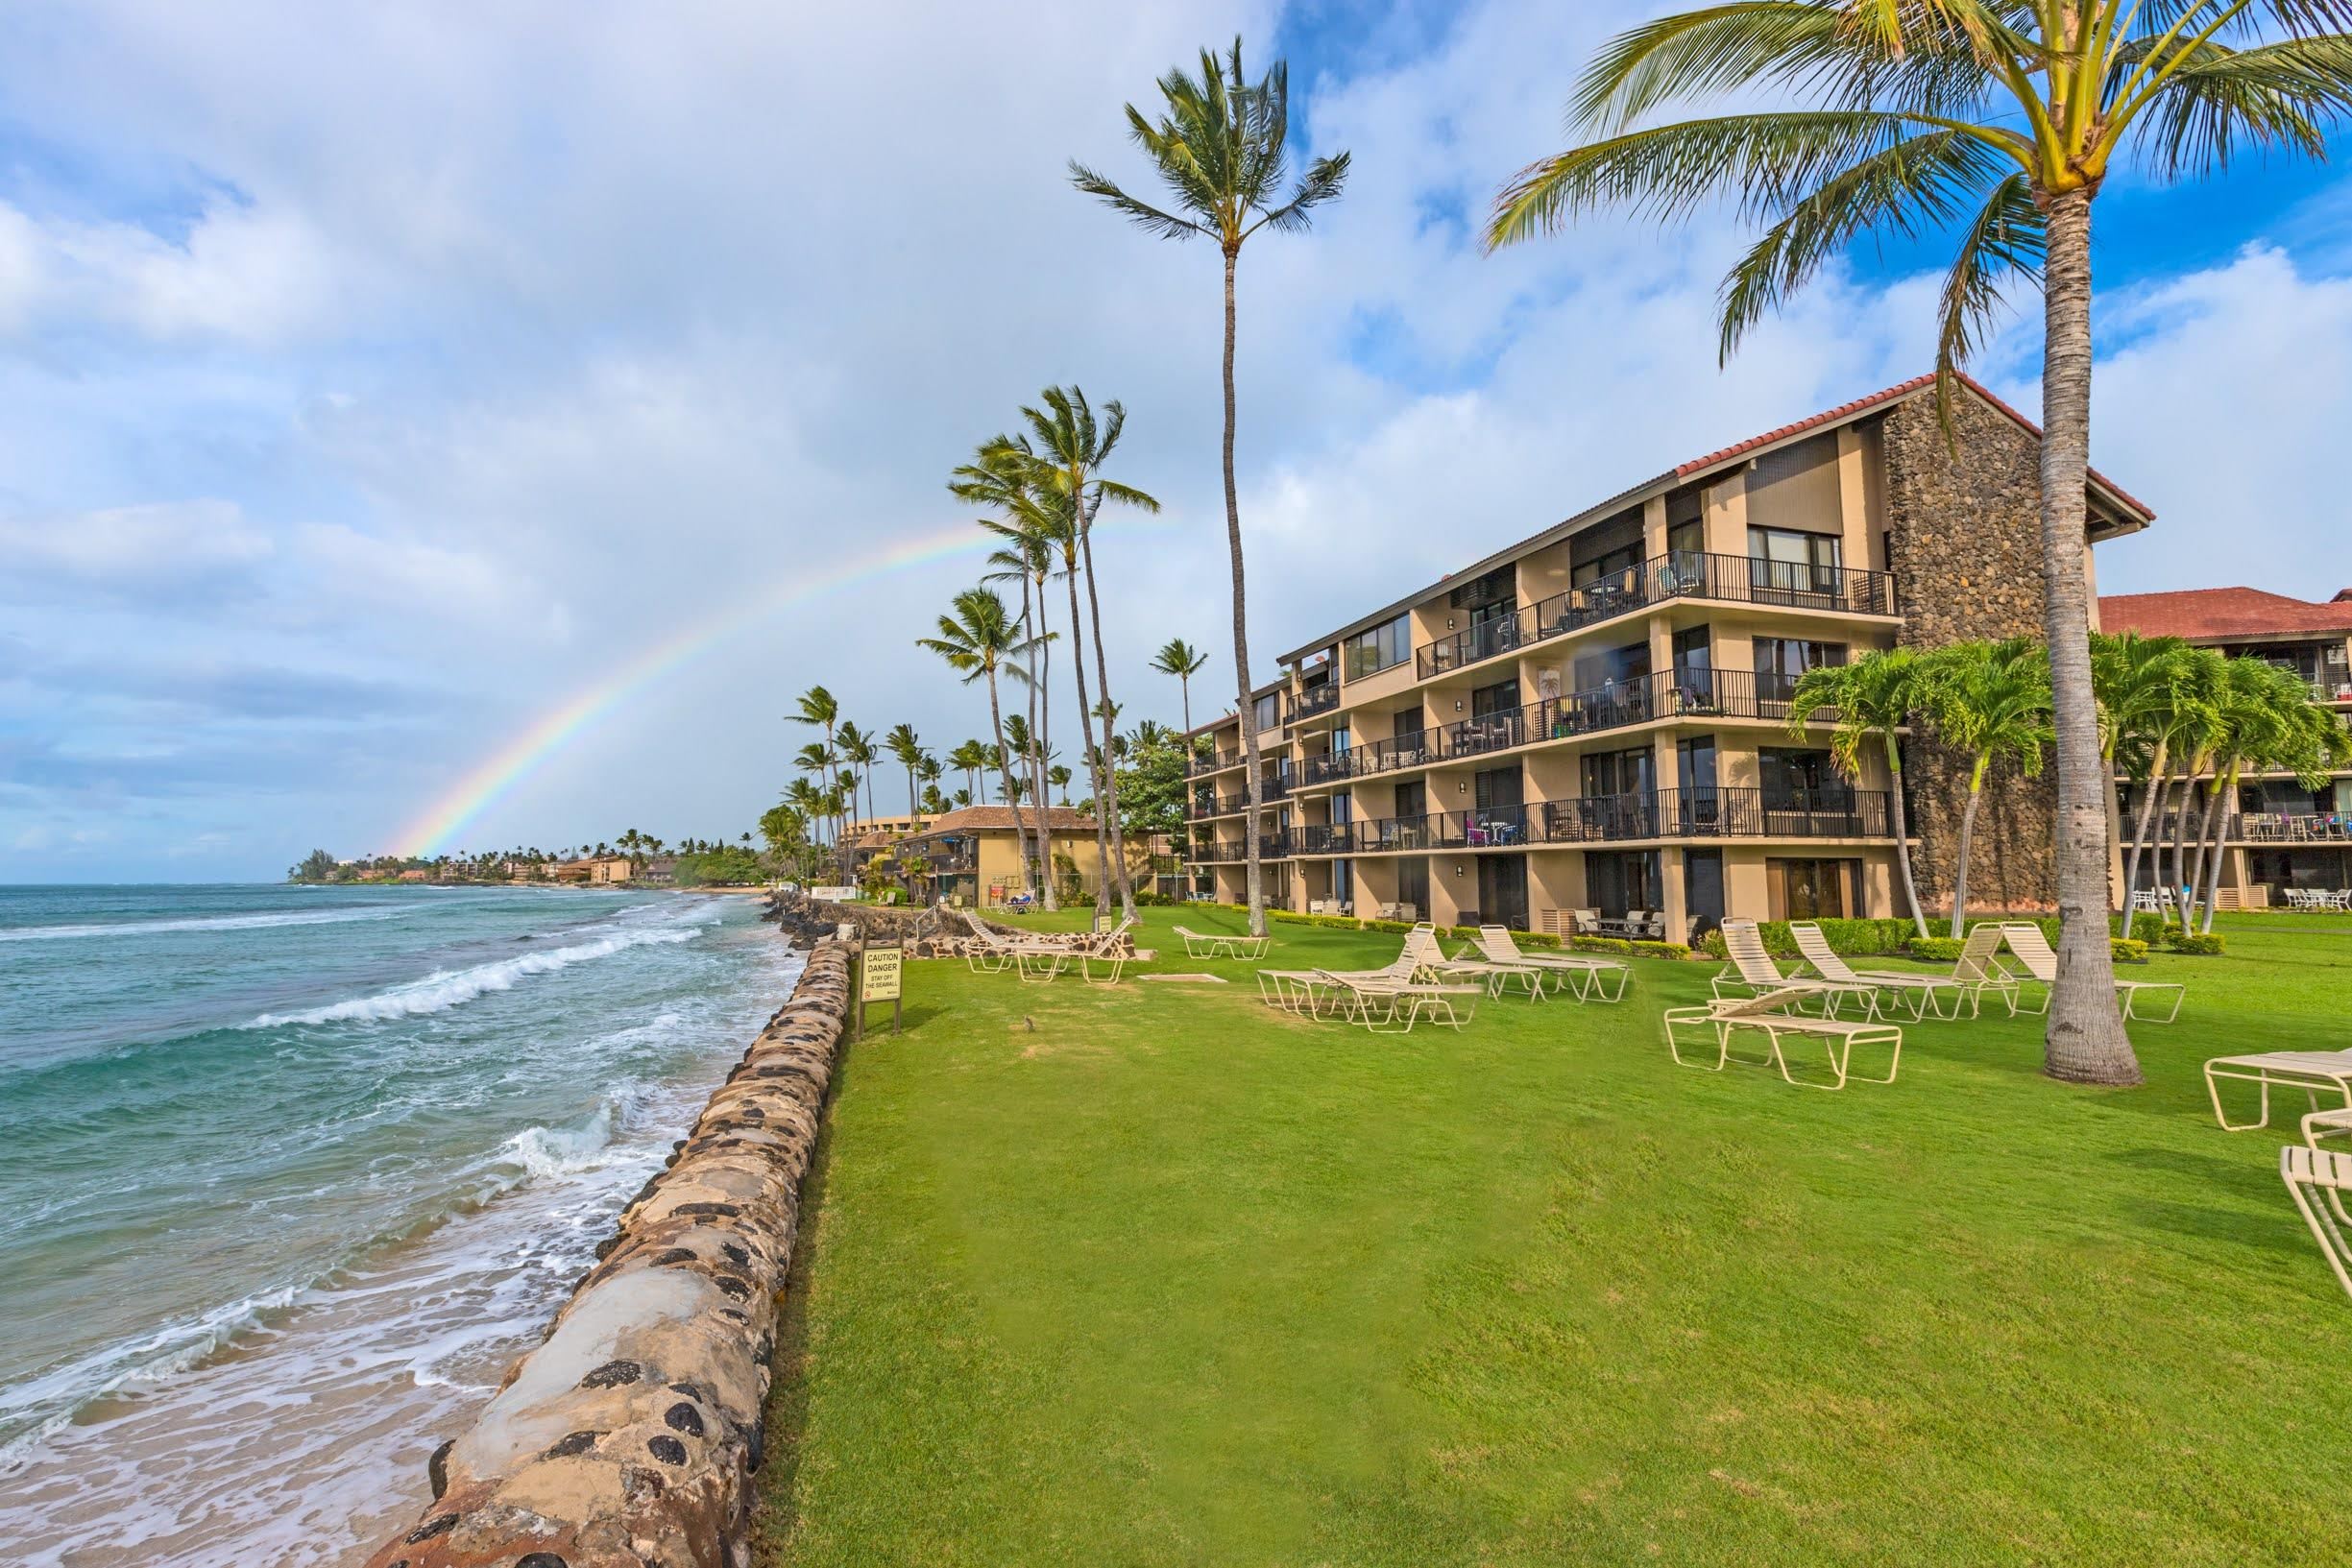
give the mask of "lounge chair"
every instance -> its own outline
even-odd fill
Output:
[[[1521,961],[1499,961],[1491,958],[1474,959],[1467,956],[1468,949],[1448,957],[1436,938],[1434,926],[1418,926],[1407,936],[1406,953],[1418,963],[1418,978],[1438,983],[1453,977],[1470,977],[1485,986],[1490,997],[1499,999],[1514,980],[1524,988],[1530,1000],[1540,1000],[1544,994],[1542,971]]]
[[[1900,1025],[1877,1020],[1849,1021],[1802,1013],[1794,1010],[1818,994],[1801,985],[1771,992],[1664,1010],[1662,1024],[1669,1050],[1677,1064],[1719,1071],[1735,1059],[1729,1049],[1734,1031],[1743,1027],[1763,1033],[1769,1046],[1766,1057],[1746,1065],[1776,1067],[1792,1086],[1841,1090],[1849,1080],[1852,1054],[1856,1046],[1890,1046],[1888,1072],[1883,1077],[1862,1077],[1861,1082],[1891,1083],[1896,1079],[1903,1039]],[[1783,1045],[1784,1037],[1820,1040],[1834,1081],[1825,1084],[1797,1076],[1791,1069]],[[1677,1028],[1704,1028],[1712,1031],[1718,1059],[1713,1063],[1685,1061]]]
[[[1089,984],[1117,984],[1126,964],[1134,954],[1133,945],[1128,939],[1128,934],[1138,922],[1129,916],[1078,948],[1077,955],[1082,979]],[[1094,971],[1099,964],[1108,970],[1107,977],[1098,978]]]
[[[1920,973],[1879,971],[1855,972],[1831,948],[1817,922],[1792,922],[1790,930],[1804,959],[1822,980],[1839,984],[1869,986],[1880,994],[1908,997],[1912,1020],[1923,1022],[1931,1010],[1939,1020],[1956,1020],[1963,1002],[1975,1005],[1974,992],[1952,977]],[[1938,999],[1950,995],[1949,1012]]]
[[[1022,953],[1067,953],[1067,949],[1058,944],[1048,943],[1033,937],[1010,938],[988,928],[973,913],[964,911],[963,918],[980,947],[966,951],[968,965],[974,972],[996,973],[1014,966]]]
[[[2119,977],[2115,978],[2122,1018],[2168,1024],[2175,1020],[2185,1001],[2185,985],[2179,982],[2141,981]],[[2046,1014],[2056,977],[2056,956],[2038,924],[2018,922],[2001,924],[2000,929],[2008,947],[2025,965],[2029,977],[2043,984],[2040,1007],[2027,1007],[2028,1011]],[[2160,1019],[2135,1013],[2137,999],[2143,991],[2169,991],[2175,997],[2170,1010]]]
[[[1371,982],[1414,983],[1420,974],[1421,958],[1409,936],[1405,950],[1388,965],[1378,970],[1351,972],[1261,969],[1255,972],[1262,1000],[1268,1004],[1312,1018],[1337,1016],[1347,1009],[1352,995],[1342,982],[1348,979]]]
[[[1318,971],[1319,977],[1344,994],[1346,999],[1343,1016],[1376,1032],[1407,1032],[1425,1016],[1433,1023],[1459,1030],[1474,1016],[1474,1000],[1467,1010],[1456,1012],[1452,1000],[1459,997],[1474,999],[1484,992],[1482,985],[1435,983],[1416,978],[1397,979],[1383,971],[1369,974]]]
[[[1199,959],[1224,956],[1241,959],[1258,959],[1264,957],[1271,941],[1270,937],[1196,932],[1178,924],[1172,929],[1185,945],[1188,957]]]
[[[2271,1092],[2274,1087],[2304,1092],[2312,1111],[2319,1111],[2319,1097],[2323,1092],[2340,1096],[2344,1109],[2352,1112],[2352,1050],[2331,1051],[2284,1051],[2219,1057],[2205,1062],[2204,1073],[2216,1117],[2223,1130],[2252,1130],[2269,1125]],[[2232,1123],[2223,1108],[2219,1086],[2222,1080],[2252,1082],[2260,1086],[2259,1116],[2255,1121]]]
[[[1728,919],[1720,926],[1729,962],[1712,979],[1711,992],[1718,1001],[1726,1000],[1727,986],[1734,995],[1758,996],[1773,994],[1801,999],[1809,997],[1821,1002],[1824,1017],[1835,1017],[1844,999],[1852,996],[1859,1004],[1865,1018],[1876,1016],[1877,991],[1870,985],[1783,976],[1767,953],[1755,921],[1745,919]]]
[[[1632,977],[1631,967],[1619,959],[1588,955],[1545,953],[1526,953],[1519,950],[1509,929],[1499,926],[1481,926],[1476,941],[1479,951],[1492,963],[1530,967],[1556,975],[1556,987],[1572,990],[1580,1001],[1597,999],[1611,1002],[1621,1001]],[[1615,983],[1612,994],[1608,983],[1613,977]]]
[[[2347,1295],[2352,1295],[2352,1214],[2346,1214],[2345,1194],[2352,1192],[2352,1155],[2315,1149],[2305,1146],[2289,1145],[2281,1148],[2280,1176]]]

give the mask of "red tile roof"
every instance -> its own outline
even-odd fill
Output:
[[[1931,387],[1936,377],[1931,374],[1915,377],[1867,397],[1848,402],[1677,466],[1672,474],[1682,479],[1752,450],[1758,449],[1819,427],[1842,423],[1862,413]],[[1957,381],[2039,440],[2040,427],[1971,376],[1958,373]],[[2095,469],[2090,470],[2091,479],[2144,520],[2153,520],[2153,511]]]
[[[2200,590],[2102,596],[2099,601],[2100,627],[2111,634],[2134,630],[2144,636],[2176,636],[2196,640],[2352,632],[2352,589],[2326,602],[2313,603],[2243,586]]]

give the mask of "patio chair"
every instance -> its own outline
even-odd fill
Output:
[[[1525,966],[1557,975],[1556,987],[1572,990],[1580,1001],[1597,999],[1611,1002],[1621,1001],[1633,974],[1629,965],[1618,959],[1580,954],[1524,953],[1508,929],[1500,926],[1481,926],[1476,941],[1479,951],[1492,963]],[[1608,982],[1613,977],[1613,993]]]
[[[1076,953],[1081,977],[1086,983],[1103,985],[1117,984],[1126,963],[1133,957],[1135,952],[1128,934],[1138,924],[1134,918],[1128,917],[1079,946]],[[1108,969],[1107,978],[1096,978],[1095,968],[1099,964]]]
[[[1736,1059],[1747,1065],[1777,1068],[1785,1080],[1795,1086],[1835,1090],[1846,1086],[1855,1047],[1890,1046],[1888,1073],[1882,1077],[1862,1077],[1861,1082],[1893,1083],[1898,1073],[1903,1037],[1899,1025],[1874,1020],[1850,1021],[1795,1011],[1813,993],[1801,986],[1664,1010],[1662,1025],[1672,1057],[1678,1065],[1719,1071]],[[1833,1080],[1825,1084],[1798,1076],[1792,1070],[1783,1042],[1788,1037],[1820,1041]],[[1716,1063],[1685,1061],[1677,1028],[1709,1028],[1718,1050]],[[1732,1034],[1741,1027],[1764,1034],[1768,1047],[1765,1058],[1753,1061],[1731,1054]]]
[[[1318,971],[1319,977],[1346,994],[1347,1001],[1344,1016],[1374,1032],[1409,1032],[1424,1016],[1443,1026],[1461,1030],[1474,1016],[1474,999],[1467,1009],[1457,1013],[1452,1001],[1456,997],[1477,998],[1485,988],[1474,984],[1434,983],[1414,978],[1399,980],[1381,973],[1357,974]]]
[[[2185,1001],[2185,985],[2180,982],[2142,981],[2117,977],[2114,982],[2121,1000],[2122,1018],[2168,1024],[2175,1021]],[[2043,985],[2040,1006],[2025,1009],[2036,1013],[2047,1013],[2056,976],[2056,956],[2038,924],[2015,922],[2000,925],[2004,942],[2025,965],[2029,977]],[[2162,1019],[2137,1014],[2134,1008],[2141,991],[2168,991],[2173,994],[2172,1007]]]
[[[962,911],[961,915],[973,937],[980,945],[977,950],[968,949],[966,954],[969,968],[975,972],[997,973],[1015,965],[1019,954],[1024,951],[1062,951],[1033,938],[1010,938],[988,928],[972,911]]]
[[[2352,1111],[2352,1050],[2330,1051],[2283,1051],[2219,1057],[2206,1061],[2203,1071],[2218,1122],[2223,1130],[2253,1130],[2269,1124],[2272,1088],[2303,1091],[2311,1111],[2319,1112],[2321,1094],[2340,1096],[2344,1110]],[[2232,1122],[2222,1105],[2219,1084],[2224,1081],[2254,1083],[2259,1089],[2259,1116],[2255,1121]]]
[[[2347,1215],[2343,1194],[2352,1192],[2352,1155],[2318,1150],[2303,1146],[2289,1145],[2281,1148],[2280,1176],[2347,1295],[2352,1295],[2352,1215]]]
[[[1414,983],[1420,974],[1424,953],[1411,940],[1411,932],[1403,952],[1388,965],[1376,970],[1349,972],[1259,969],[1256,973],[1261,998],[1267,1004],[1310,1017],[1335,1016],[1347,1008],[1353,997],[1343,981],[1386,982],[1401,985]]]
[[[1727,919],[1720,925],[1728,958],[1727,966],[1714,977],[1710,988],[1717,1001],[1726,1000],[1726,987],[1751,997],[1773,993],[1799,998],[1809,997],[1821,1002],[1824,1017],[1835,1017],[1843,1001],[1850,996],[1859,1002],[1865,1017],[1875,1016],[1877,992],[1870,985],[1784,977],[1766,952],[1755,921],[1747,919]]]
[[[1854,971],[1832,949],[1816,922],[1792,922],[1790,930],[1804,959],[1819,978],[1833,983],[1869,986],[1881,995],[1899,995],[1908,998],[1913,1021],[1923,1021],[1930,1012],[1941,1021],[1956,1020],[1964,1001],[1975,1007],[1975,992],[1952,977],[1921,973],[1883,971]],[[1939,1000],[1948,994],[1951,999],[1949,1012]],[[1875,1000],[1870,1014],[1878,1011]]]
[[[1172,929],[1185,945],[1188,957],[1199,958],[1230,957],[1240,959],[1256,959],[1264,957],[1271,942],[1271,937],[1195,932],[1178,924]]]

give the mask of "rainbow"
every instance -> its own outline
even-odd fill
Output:
[[[789,587],[712,620],[699,621],[569,697],[467,773],[400,830],[396,839],[400,855],[428,855],[446,844],[575,739],[652,686],[784,612],[813,597],[909,567],[982,551],[1000,543],[966,520],[921,534],[793,580]]]

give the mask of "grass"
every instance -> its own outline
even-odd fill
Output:
[[[1661,1006],[1702,997],[1712,966],[1644,961],[1624,1005],[1485,1001],[1467,1031],[1382,1036],[1265,1010],[1243,964],[1187,962],[1168,925],[1238,927],[1227,913],[1146,910],[1154,969],[1224,974],[1228,986],[1026,984],[941,961],[909,965],[908,1032],[853,1047],[831,1115],[775,1396],[757,1528],[764,1564],[829,1564],[2290,1563],[2341,1551],[2337,1499],[2352,1448],[2340,1407],[2352,1315],[2275,1177],[2279,1135],[2218,1130],[2196,1070],[2213,1053],[2347,1043],[2340,1018],[2352,971],[2352,919],[2226,916],[2227,958],[2158,957],[2144,974],[2192,984],[2180,1023],[2134,1027],[2148,1085],[2091,1092],[2041,1077],[2038,1020],[1910,1026],[1898,1083],[1808,1093],[1757,1070],[1678,1070],[1657,1033]],[[1394,955],[1397,938],[1278,925],[1272,964],[1370,966]]]

